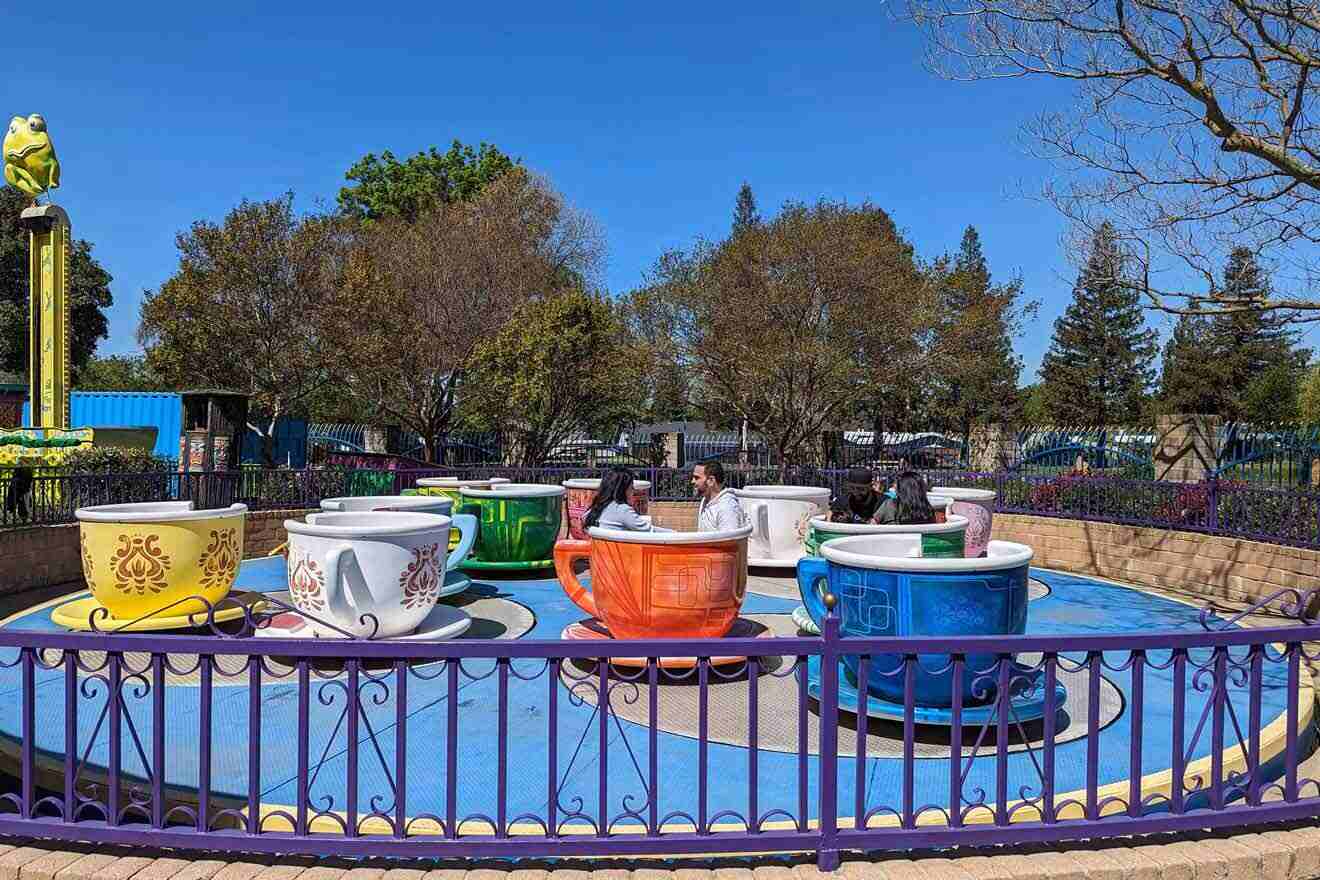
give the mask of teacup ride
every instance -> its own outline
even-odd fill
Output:
[[[52,621],[69,629],[127,632],[148,632],[197,628],[244,617],[258,601],[254,593],[231,598],[230,594],[243,554],[247,506],[240,504],[213,510],[195,510],[192,501],[100,505],[80,508],[74,512],[79,524],[83,574],[91,595],[65,603],[52,612]]]
[[[806,540],[812,518],[828,511],[831,490],[821,487],[780,485],[753,485],[734,491],[753,525],[753,532],[749,540],[749,565],[774,568],[794,568],[799,559],[807,553]]]
[[[460,609],[438,602],[445,588],[451,517],[428,513],[382,511],[361,511],[312,514],[305,521],[287,520],[283,523],[289,536],[287,559],[288,595],[270,594],[273,601],[289,600],[295,610],[272,616],[255,634],[262,637],[443,640],[461,636],[471,625],[471,617]]]
[[[932,492],[927,494],[927,498],[934,511],[936,523],[942,523],[947,521],[948,514],[957,512],[951,510],[952,498]]]
[[[455,569],[470,553],[476,538],[477,519],[469,514],[452,514],[453,501],[446,496],[416,496],[348,496],[321,500],[321,507],[324,512],[364,512],[377,511],[427,513],[449,517],[451,521],[450,539],[447,543],[448,552],[444,582],[440,594],[441,599],[462,593],[471,586],[471,578]]]
[[[746,594],[747,548],[751,525],[720,532],[646,532],[599,528],[588,529],[589,540],[560,540],[554,547],[556,575],[567,596],[591,618],[568,625],[560,635],[566,640],[693,639],[750,638],[768,635],[770,630],[739,615]],[[656,660],[663,669],[684,669],[696,666],[697,657],[663,657]],[[745,662],[745,655],[720,655],[714,646],[708,658],[714,666]],[[614,657],[610,662],[622,666],[644,666],[645,657]],[[575,563],[589,559],[590,585],[584,584],[575,570]]]
[[[460,567],[469,571],[527,571],[555,566],[553,553],[563,520],[563,499],[566,491],[563,486],[536,484],[501,483],[484,488],[461,486],[461,513],[474,515],[478,521],[477,536],[472,552]]]
[[[561,483],[565,490],[565,503],[568,519],[568,529],[569,537],[576,540],[587,540],[587,535],[582,526],[582,521],[594,500],[602,480],[595,478],[575,478],[566,480]],[[641,516],[648,516],[650,481],[634,480],[628,504]]]
[[[976,557],[984,554],[990,541],[994,508],[997,497],[996,491],[983,489],[950,487],[934,487],[931,492],[948,497],[952,500],[950,507],[950,513],[966,517],[969,522],[966,535],[965,554],[969,557]]]
[[[821,547],[822,557],[804,558],[798,565],[799,588],[809,611],[818,624],[825,619],[831,601],[844,638],[962,637],[1024,634],[1028,615],[1028,568],[1034,552],[1027,545],[993,540],[983,558],[931,558],[922,556],[917,536],[854,536],[832,541]],[[916,724],[945,725],[952,724],[955,668],[961,668],[960,697],[961,722],[978,725],[995,720],[1006,702],[1010,708],[1009,722],[1025,723],[1043,717],[1047,702],[1039,671],[1020,664],[1013,655],[967,653],[957,667],[948,654],[917,654],[912,686],[913,718]],[[847,713],[903,721],[906,683],[903,654],[875,653],[869,658],[866,681],[861,681],[859,655],[843,654],[839,679],[839,706]],[[820,660],[812,657],[808,670],[808,693],[821,698]],[[1000,657],[1010,664],[1008,700],[999,700]],[[1063,706],[1067,690],[1056,685],[1052,705]]]
[[[495,477],[483,479],[462,479],[454,477],[438,477],[436,478],[421,478],[416,481],[416,488],[402,491],[401,497],[424,497],[447,498],[456,507],[462,504],[461,489],[465,487],[477,489],[488,489],[498,485],[510,484],[509,478]],[[451,532],[449,547],[451,553],[457,549],[460,536]]]

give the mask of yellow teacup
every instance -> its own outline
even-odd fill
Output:
[[[157,613],[172,616],[206,611],[206,601],[214,605],[227,596],[235,580],[243,553],[246,505],[238,504],[218,510],[194,510],[191,501],[118,504],[78,508],[83,574],[94,597],[116,621],[129,621]]]

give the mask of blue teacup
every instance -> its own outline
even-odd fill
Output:
[[[868,536],[832,540],[820,547],[824,558],[804,557],[797,565],[799,588],[808,611],[818,625],[825,619],[824,593],[833,593],[842,636],[861,638],[932,636],[1011,635],[1025,632],[1028,600],[1028,567],[1034,552],[1026,545],[992,540],[984,558],[923,558],[909,550],[907,555],[891,540]],[[918,706],[945,707],[952,705],[952,676],[948,654],[921,654],[914,682],[914,702]],[[901,704],[905,696],[901,654],[873,654],[868,669],[867,692],[883,700]],[[995,698],[996,654],[966,654],[962,690],[964,704],[987,703]],[[858,685],[858,656],[843,656],[848,678]]]

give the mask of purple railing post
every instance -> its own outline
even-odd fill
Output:
[[[22,807],[20,815],[28,819],[33,818],[33,808],[35,801],[35,723],[35,665],[33,649],[23,649],[21,654],[22,668],[22,744],[21,795]]]
[[[838,846],[837,795],[838,767],[837,741],[839,708],[838,703],[838,662],[839,619],[836,612],[833,595],[826,597],[828,611],[822,627],[821,651],[820,748],[819,786],[820,840],[818,845],[817,862],[820,871],[832,871],[840,865],[840,854]],[[865,737],[867,728],[862,717],[858,720],[858,736]]]

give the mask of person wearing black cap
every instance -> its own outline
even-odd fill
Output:
[[[844,486],[845,497],[836,496],[831,502],[830,521],[848,523],[872,523],[884,499],[884,495],[875,489],[871,472],[862,468],[853,468],[848,471]]]

